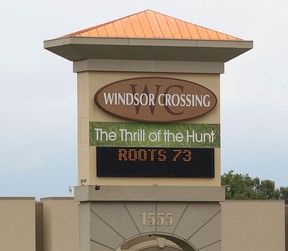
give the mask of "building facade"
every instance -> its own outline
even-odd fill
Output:
[[[11,251],[61,251],[65,250],[74,251],[79,251],[79,234],[78,203],[72,198],[47,198],[43,199],[39,202],[35,202],[34,198],[17,198],[0,198],[0,250]],[[221,227],[222,225],[222,251],[238,251],[242,250],[251,251],[259,250],[264,251],[288,251],[288,207],[284,205],[284,201],[226,201],[221,202],[222,212]],[[175,251],[180,249],[178,245],[162,237],[151,235],[144,235],[139,238],[130,240],[117,249],[130,251],[139,250],[156,250]],[[106,238],[112,238],[110,235]]]

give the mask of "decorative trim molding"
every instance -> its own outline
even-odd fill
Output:
[[[224,62],[202,62],[180,61],[168,61],[146,60],[137,60],[97,59],[87,59],[73,62],[73,71],[76,73],[88,71],[106,71],[129,72],[142,72],[181,73],[199,73],[216,74],[220,74],[224,73]]]

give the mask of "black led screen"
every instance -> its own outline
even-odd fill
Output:
[[[214,178],[214,148],[159,148],[137,147],[96,147],[97,171],[97,177],[147,177],[192,178]]]

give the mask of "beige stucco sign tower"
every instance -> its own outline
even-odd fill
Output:
[[[131,242],[139,244],[138,249],[153,249],[152,241],[158,241],[158,246],[165,246],[164,242],[173,243],[168,248],[196,251],[221,251],[221,203],[225,196],[220,180],[220,74],[224,73],[224,63],[251,49],[253,43],[219,32],[202,27],[152,11],[148,10],[133,15],[45,42],[45,48],[73,62],[73,68],[78,78],[78,185],[75,189],[75,200],[79,202],[80,238],[80,251],[128,249]]]

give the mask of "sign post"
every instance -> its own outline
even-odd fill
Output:
[[[80,251],[119,250],[135,243],[144,243],[145,236],[166,238],[186,250],[221,251],[221,207],[219,203],[225,199],[224,189],[221,185],[220,150],[220,74],[224,73],[224,63],[251,49],[253,43],[226,34],[198,26],[155,12],[148,10],[140,13],[49,41],[45,41],[45,48],[73,62],[73,66],[78,78],[78,177],[79,185],[75,190],[75,201],[79,202],[80,244]],[[181,34],[180,40],[175,34]],[[143,249],[148,248],[143,244]]]

